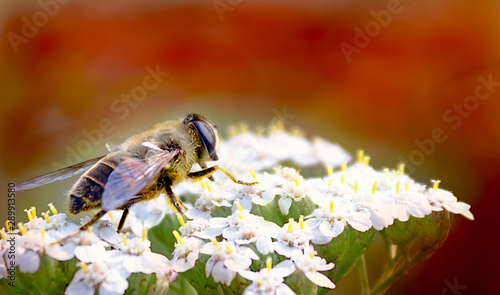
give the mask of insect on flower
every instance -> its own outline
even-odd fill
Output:
[[[116,231],[120,232],[124,224],[130,208],[133,204],[155,198],[161,193],[166,193],[168,205],[172,207],[175,211],[184,214],[186,207],[173,192],[171,188],[184,179],[199,180],[205,177],[210,177],[216,170],[220,170],[230,178],[233,182],[244,185],[253,185],[257,182],[249,183],[238,180],[223,168],[216,166],[207,168],[206,162],[219,160],[216,152],[218,145],[218,133],[215,124],[204,116],[192,113],[179,120],[160,123],[140,133],[129,138],[120,145],[111,149],[108,155],[96,158],[59,170],[26,181],[17,186],[17,190],[25,190],[67,178],[85,172],[77,181],[69,192],[70,202],[70,212],[74,214],[94,208],[100,208],[96,215],[80,227],[57,242],[62,242],[75,235],[80,231],[88,228],[110,210],[119,209],[124,210]],[[199,164],[202,170],[190,173],[192,167],[195,163]]]

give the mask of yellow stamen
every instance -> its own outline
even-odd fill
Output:
[[[87,232],[91,233],[93,229],[93,226],[89,226],[87,229]]]
[[[31,213],[33,218],[36,218],[37,217],[36,212],[36,207],[34,206],[33,205],[30,209]]]
[[[288,229],[289,234],[292,230],[292,227],[294,223],[294,219],[292,218],[289,219],[288,228]]]
[[[58,213],[57,209],[56,208],[53,204],[54,203],[49,203],[48,206],[51,211],[53,215],[57,215]]]
[[[10,233],[12,233],[12,229],[10,225],[12,223],[8,220],[5,221],[5,226],[6,230]]]
[[[405,191],[408,191],[409,185],[408,183],[405,183]]]
[[[363,161],[365,165],[365,166],[369,166],[369,164],[371,157],[369,156],[365,156],[363,160]]]
[[[235,204],[238,209],[238,213],[239,219],[243,219],[243,214],[242,216],[243,208],[240,203],[238,198],[237,200],[236,198],[235,203]]]
[[[332,178],[330,177],[328,182],[328,186],[331,186],[332,182]]]
[[[357,193],[358,189],[358,181],[356,180],[354,184],[354,192]]]
[[[324,167],[326,167],[327,176],[329,176],[333,174],[334,170],[333,166],[332,165],[328,165],[328,164]]]
[[[112,212],[108,212],[108,216],[110,217],[111,221],[113,221],[114,223],[115,220],[113,216]]]
[[[299,219],[300,229],[304,229],[304,216],[302,215],[300,215]]]
[[[40,232],[42,236],[42,238],[45,238],[45,233],[43,229],[40,229]]]
[[[372,194],[374,194],[376,190],[378,185],[378,181],[376,181],[373,183],[372,190]]]
[[[45,220],[48,225],[50,221],[49,218],[49,214],[50,214],[49,212],[51,211],[47,210],[48,211],[44,212],[41,213]]]
[[[299,186],[299,182],[297,177],[295,177],[294,180],[297,187]]]
[[[400,181],[398,178],[396,185],[396,192],[398,195],[400,188]]]
[[[334,204],[333,200],[330,200],[330,213],[333,213],[334,211]]]
[[[33,220],[32,211],[27,209],[24,209],[24,213],[25,211],[28,217],[29,221],[32,221]]]
[[[362,163],[363,161],[364,155],[364,151],[363,149],[359,149],[357,152],[357,161],[358,163]]]
[[[431,181],[433,184],[433,191],[436,191],[439,186],[439,185],[441,181],[439,180],[431,180]]]
[[[127,237],[124,233],[120,233],[121,237],[122,236],[124,243],[125,247],[127,244]]]
[[[341,183],[342,186],[344,183],[345,178],[345,174],[344,171],[341,175],[340,179]]]
[[[237,199],[236,198],[235,203],[239,211],[243,211],[243,209],[239,201],[239,199]]]
[[[251,168],[249,171],[253,178],[254,179],[256,179],[256,176],[253,170]]]
[[[181,226],[184,226],[185,224],[185,222],[182,215],[180,213],[176,213],[176,216]]]
[[[219,247],[219,246],[218,242],[215,238],[211,238],[211,240],[218,249]]]
[[[347,163],[343,163],[342,165],[341,163],[341,171],[344,172],[346,171],[347,167]]]
[[[268,273],[269,273],[272,267],[272,259],[271,257],[267,257],[266,262],[266,267],[268,271]]]
[[[142,241],[143,243],[146,239],[148,234],[148,228],[146,227],[144,227],[142,235]]]
[[[313,259],[316,254],[317,256],[318,252],[316,251],[314,251],[310,253],[310,258]]]
[[[207,187],[204,181],[200,181],[200,183],[203,189],[206,190],[207,190]]]
[[[207,183],[206,182],[206,186],[209,192],[212,192],[212,190],[211,186]]]
[[[78,262],[77,261],[76,266],[82,268],[86,274],[88,272],[87,265],[85,262]]]
[[[27,233],[26,229],[25,228],[23,223],[21,222],[19,222],[18,225],[18,229],[20,230],[21,234],[26,235]]]
[[[227,249],[227,253],[230,254],[232,253],[232,251],[230,247],[229,243],[226,242],[225,244]]]
[[[174,232],[172,232],[174,236],[180,245],[183,245],[183,242],[181,237],[178,231],[174,230],[172,231]]]
[[[2,229],[4,228],[0,229],[0,235],[2,240],[6,240],[6,234],[4,229]]]
[[[405,165],[404,163],[400,163],[398,166],[398,170],[399,174],[404,174],[405,172]]]

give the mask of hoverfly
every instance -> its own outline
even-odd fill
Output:
[[[216,166],[207,168],[206,161],[217,161],[218,134],[216,126],[213,122],[201,115],[192,113],[179,120],[160,123],[126,140],[107,155],[99,157],[28,180],[18,185],[16,190],[25,190],[64,179],[85,172],[77,181],[69,192],[70,202],[70,212],[74,214],[94,208],[100,208],[96,215],[77,229],[58,241],[62,242],[75,235],[80,231],[87,229],[110,210],[120,209],[124,210],[117,229],[118,233],[122,230],[130,208],[133,204],[155,198],[161,193],[167,193],[167,202],[175,211],[184,214],[186,207],[173,192],[171,188],[181,181],[187,179],[195,181],[211,176],[216,170],[220,170],[230,178],[233,182],[244,185],[253,185],[257,182],[249,183],[238,180],[223,168]],[[202,170],[190,173],[192,167],[195,163],[199,164]]]

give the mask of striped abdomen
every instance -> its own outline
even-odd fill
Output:
[[[70,207],[70,212],[74,214],[83,211],[100,206],[102,194],[106,183],[110,174],[122,161],[122,155],[110,155],[105,157],[98,162],[90,169],[85,173],[81,177],[75,184],[69,193],[71,202]]]

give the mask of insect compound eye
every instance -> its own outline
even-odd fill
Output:
[[[199,121],[194,121],[193,123],[198,132],[199,135],[205,150],[210,157],[210,158],[215,161],[219,159],[216,153],[216,149],[217,139],[212,127],[211,127],[207,124],[205,122]]]

